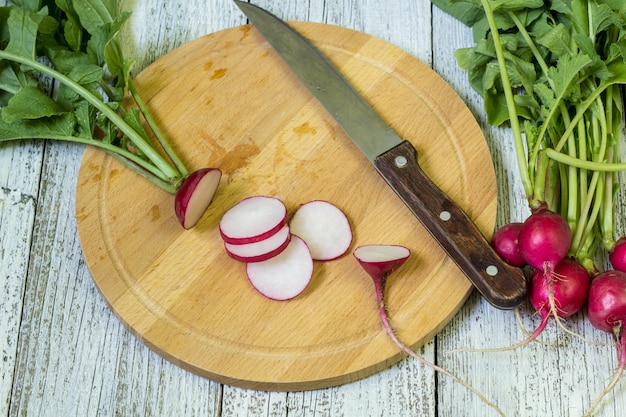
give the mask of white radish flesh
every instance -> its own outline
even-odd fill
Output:
[[[222,173],[219,169],[211,168],[205,168],[193,172],[186,178],[176,193],[175,198],[175,213],[178,220],[184,229],[189,229],[196,225],[211,203],[220,182]]]
[[[266,239],[256,242],[239,245],[225,242],[224,245],[229,256],[239,261],[246,262],[258,262],[267,260],[281,253],[287,246],[290,240],[290,230],[288,225],[284,225],[282,229],[278,232]]]
[[[219,224],[220,234],[225,242],[235,244],[244,244],[256,242],[264,240],[281,230],[286,223],[287,219],[287,211],[283,202],[276,198],[263,196],[255,196],[244,199],[228,210],[223,216]]]
[[[311,280],[313,272],[313,260],[305,242],[297,236],[293,235],[287,248],[278,255],[262,262],[248,263],[246,267],[246,272],[251,285],[260,293],[271,300],[286,300],[294,298],[305,290]]]
[[[338,258],[347,252],[352,242],[352,230],[349,222],[345,214],[337,207],[326,201],[320,200],[316,200],[301,205],[295,213],[290,221],[291,232],[303,239],[307,244],[314,260],[330,260]]]

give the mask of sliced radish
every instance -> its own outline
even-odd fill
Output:
[[[175,195],[175,213],[178,220],[184,229],[189,229],[196,225],[211,203],[221,179],[221,170],[214,168],[205,168],[193,172],[185,179]]]
[[[235,244],[244,244],[256,242],[266,239],[270,237],[282,229],[287,220],[287,211],[283,202],[276,198],[263,196],[252,196],[241,201],[227,211],[223,216],[219,224],[220,234],[225,242]]]
[[[267,260],[281,253],[288,245],[291,237],[289,225],[284,225],[282,229],[278,232],[266,239],[256,242],[239,245],[225,242],[224,246],[229,256],[239,261],[246,262],[258,262]]]
[[[278,255],[262,262],[248,263],[246,267],[246,271],[249,281],[257,291],[266,297],[275,300],[286,300],[294,298],[305,290],[311,280],[313,272],[313,260],[310,252],[305,242],[297,236],[292,235],[290,243],[285,250]]]
[[[376,280],[385,277],[397,269],[406,261],[410,254],[410,250],[404,246],[394,245],[385,245],[379,244],[377,245],[366,245],[358,247],[354,250],[353,254],[365,271]]]
[[[314,260],[330,260],[335,259],[343,255],[348,249],[352,242],[352,230],[346,215],[337,207],[327,201],[320,200],[316,200],[301,205],[295,213],[290,221],[291,232],[304,240],[307,244]]]

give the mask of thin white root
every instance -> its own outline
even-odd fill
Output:
[[[624,368],[623,366],[619,368],[614,373],[612,378],[610,382],[599,395],[591,406],[587,411],[582,417],[588,417],[592,416],[596,408],[600,403],[605,396],[613,389],[619,380],[623,372]]]

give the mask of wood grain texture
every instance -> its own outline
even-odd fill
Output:
[[[471,285],[324,110],[255,29],[247,25],[209,35],[173,51],[142,71],[136,79],[137,88],[175,147],[191,167],[216,166],[223,170],[223,182],[208,212],[192,231],[181,230],[171,210],[172,199],[98,151],[87,151],[78,180],[77,215],[84,252],[95,281],[116,314],[141,340],[170,360],[201,375],[232,385],[273,390],[313,389],[350,382],[376,372],[401,358],[370,308],[363,306],[365,300],[374,300],[372,282],[351,256],[316,265],[311,285],[299,298],[279,304],[261,297],[248,283],[242,265],[226,256],[217,223],[227,209],[252,194],[282,198],[291,214],[304,202],[318,199],[331,201],[346,212],[353,229],[353,247],[374,242],[401,242],[413,251],[411,258],[394,276],[394,286],[386,293],[397,331],[407,344],[417,347],[431,339],[464,302]],[[457,95],[429,68],[397,48],[362,33],[328,25],[296,23],[296,28],[313,41],[372,102],[395,129],[420,149],[420,161],[431,177],[465,208],[486,235],[495,223],[495,177],[487,169],[490,157],[479,128]],[[143,196],[129,207],[128,195]],[[250,67],[256,68],[253,76],[247,76]]]
[[[1,287],[10,291],[0,295],[3,308],[0,327],[8,331],[0,337],[2,350],[0,416],[204,416],[347,416],[487,416],[496,415],[465,389],[434,373],[409,358],[365,379],[337,387],[304,392],[274,393],[221,385],[184,371],[153,353],[122,327],[103,301],[86,270],[82,256],[67,255],[76,253],[76,226],[72,224],[74,189],[81,152],[72,148],[45,149],[39,144],[24,143],[0,146],[0,187],[5,194],[0,205],[0,269],[11,273],[0,277]],[[567,320],[568,328],[599,344],[588,344],[551,326],[542,338],[550,344],[536,344],[513,352],[494,354],[449,354],[449,350],[470,347],[507,346],[525,337],[513,314],[494,309],[474,293],[459,313],[420,353],[468,380],[503,408],[507,416],[580,416],[607,381],[616,361],[609,338],[591,328],[582,314]],[[285,19],[323,22],[354,28],[398,45],[432,66],[462,96],[483,129],[490,148],[498,180],[498,223],[524,219],[528,211],[516,173],[514,153],[507,129],[493,129],[486,124],[481,99],[470,88],[454,59],[454,49],[472,44],[471,31],[422,0],[343,0],[330,2],[322,0],[260,0],[256,3],[273,10]],[[123,0],[124,8],[134,11],[124,44],[137,61],[136,72],[172,49],[202,35],[246,22],[228,0],[175,0],[169,1]],[[597,413],[598,417],[623,417],[626,413],[624,382],[620,382]],[[625,190],[618,190],[618,232],[626,232],[624,210]],[[537,323],[527,307],[522,310],[527,328]],[[42,172],[42,155],[51,155]]]

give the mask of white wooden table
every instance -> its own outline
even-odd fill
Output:
[[[461,386],[408,358],[377,374],[343,386],[307,392],[263,392],[222,385],[183,370],[161,358],[139,342],[114,318],[94,285],[82,255],[74,215],[75,183],[82,151],[82,146],[37,141],[0,145],[0,416],[170,416],[308,416],[491,416],[497,414]],[[551,326],[542,337],[543,341],[511,352],[445,354],[453,348],[507,346],[526,337],[513,312],[496,310],[474,293],[452,322],[419,353],[468,381],[511,416],[580,416],[607,382],[617,362],[609,336],[595,330],[579,314],[566,322],[573,331],[599,343],[588,344]],[[461,95],[485,131],[497,172],[499,200],[498,224],[526,217],[527,207],[519,184],[509,131],[487,126],[479,96],[470,90],[465,74],[459,70],[454,59],[455,48],[472,45],[471,31],[424,0],[307,0],[260,0],[256,3],[287,19],[329,23],[362,31],[403,48],[431,66]],[[136,59],[138,70],[179,45],[209,33],[247,22],[231,0],[124,0],[124,9],[134,11],[124,36],[126,53]],[[626,413],[626,380],[607,397],[597,415],[623,417]],[[531,329],[538,321],[527,306],[521,310],[525,325]]]

